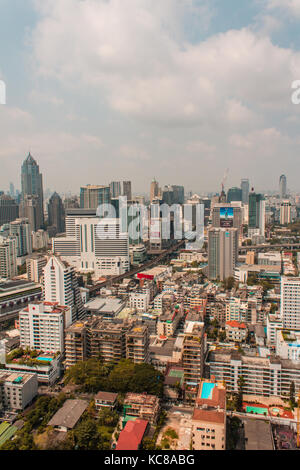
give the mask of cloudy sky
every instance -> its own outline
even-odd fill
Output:
[[[184,184],[186,189],[196,191],[218,191],[225,169],[229,168],[228,186],[239,185],[241,177],[249,177],[256,190],[277,189],[280,174],[287,173],[289,189],[300,191],[300,107],[291,103],[292,82],[300,79],[300,0],[0,0],[0,77],[7,85],[7,105],[0,105],[0,189],[7,190],[10,181],[20,188],[20,166],[29,150],[38,161],[44,176],[44,186],[60,192],[69,191],[78,192],[81,184],[91,183],[106,184],[113,180],[132,179],[134,193],[149,191],[150,180],[155,176],[161,184]]]

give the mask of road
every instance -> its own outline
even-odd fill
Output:
[[[178,250],[181,246],[185,244],[185,240],[182,240],[167,250],[165,250],[158,256],[153,260],[151,260],[144,264],[130,271],[119,276],[116,276],[109,279],[90,288],[90,295],[97,293],[99,289],[111,284],[122,281],[124,279],[129,278],[142,271],[148,269],[157,265],[165,258],[174,252]]]

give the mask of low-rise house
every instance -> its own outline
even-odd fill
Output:
[[[124,404],[127,409],[127,416],[134,416],[140,418],[140,419],[149,421],[152,424],[156,423],[158,416],[160,408],[160,402],[159,398],[153,395],[149,395],[145,393],[141,394],[133,393],[127,393],[125,397]]]
[[[49,422],[48,425],[53,427],[60,431],[65,432],[74,428],[77,423],[88,406],[88,402],[84,400],[78,399],[70,399],[65,401],[64,405],[58,410]]]
[[[95,397],[95,404],[96,410],[100,411],[101,409],[106,408],[113,410],[112,409],[116,407],[117,402],[117,398],[118,394],[109,392],[99,391]]]
[[[225,329],[226,331],[226,338],[231,341],[238,342],[242,342],[246,340],[247,336],[247,328],[245,324],[237,321],[228,321],[227,320]]]
[[[116,448],[117,451],[124,450],[139,450],[143,439],[146,433],[148,426],[149,426],[148,421],[139,419],[133,421],[128,421],[124,429],[120,433]]]

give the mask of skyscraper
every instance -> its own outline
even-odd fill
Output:
[[[243,196],[242,191],[242,189],[237,187],[233,187],[228,190],[227,197],[227,202],[230,203],[234,201],[242,201]]]
[[[55,234],[58,233],[63,233],[65,230],[65,216],[64,207],[62,201],[62,200],[59,195],[55,192],[51,197],[48,204],[48,222],[49,226],[54,228]]]
[[[249,215],[248,234],[251,238],[254,235],[259,235],[264,237],[265,233],[265,202],[263,194],[256,194],[253,189],[249,195]]]
[[[0,198],[0,226],[4,224],[8,223],[14,220],[18,217],[19,213],[19,209],[18,206],[13,198],[7,195],[1,195]]]
[[[58,302],[59,305],[71,307],[72,322],[84,318],[85,312],[74,268],[69,265],[58,257],[52,256],[44,268],[44,300],[47,302]]]
[[[282,199],[286,198],[287,192],[287,179],[285,175],[281,175],[280,177],[279,184],[279,190],[280,198]]]
[[[16,237],[17,245],[17,256],[20,257],[32,254],[32,247],[31,232],[30,225],[28,219],[18,219],[10,223],[10,236]]]
[[[38,195],[25,195],[20,204],[19,213],[20,217],[28,219],[30,225],[31,231],[35,232],[40,229],[41,225],[42,225],[41,218],[40,201]]]
[[[9,279],[17,275],[17,264],[16,260],[17,254],[17,243],[15,237],[4,237],[6,238],[0,236],[0,278],[5,278]]]
[[[87,209],[97,209],[100,205],[105,204],[110,204],[110,187],[101,185],[88,185],[81,187],[80,193],[80,207]]]
[[[126,196],[128,201],[131,201],[132,199],[132,188],[131,181],[124,181],[123,184],[123,196]]]
[[[37,217],[38,225],[37,229],[41,228],[44,224],[44,218],[43,195],[43,186],[42,175],[39,170],[39,166],[30,153],[29,153],[27,157],[23,163],[21,170],[21,174],[22,196],[23,202],[27,196],[36,196],[37,200],[37,209],[39,213]]]
[[[283,200],[280,207],[280,224],[283,225],[291,223],[291,204],[289,200]]]
[[[121,182],[111,182],[110,185],[111,198],[119,198],[117,197],[121,196]]]
[[[248,204],[249,200],[249,179],[242,179],[241,181],[242,199],[243,204]]]
[[[152,203],[154,199],[154,198],[159,197],[159,186],[158,182],[154,179],[151,183],[150,190],[150,202]]]
[[[219,279],[221,281],[234,275],[234,269],[237,261],[238,253],[238,230],[234,228],[211,228],[208,232],[208,258],[209,278],[213,280]]]

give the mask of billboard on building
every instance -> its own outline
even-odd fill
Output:
[[[232,228],[233,226],[234,212],[233,207],[221,207],[220,210],[220,227],[223,228]]]

